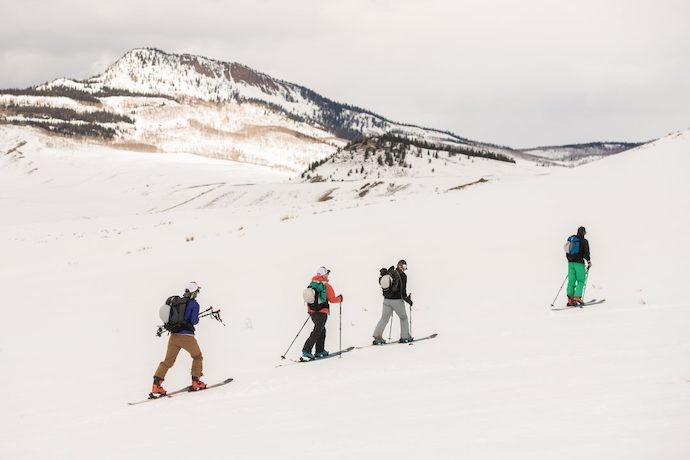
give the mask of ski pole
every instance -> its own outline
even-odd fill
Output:
[[[550,306],[553,307],[564,285],[568,277],[567,273],[566,275],[561,286],[560,287],[556,296]]]
[[[281,359],[285,359],[285,356],[296,340],[303,329],[306,325],[310,317],[308,316],[304,323],[295,337],[291,343],[288,348],[282,356],[281,354]]]
[[[585,273],[585,277],[582,294],[581,298],[584,300],[586,287],[587,285],[589,270],[589,268],[587,268]]]
[[[340,303],[339,301],[339,358],[342,358],[342,299]]]
[[[209,308],[203,311],[199,316],[199,318],[207,317],[211,317],[225,326],[226,326],[222,320],[220,313],[221,309],[215,310],[214,311],[212,307],[209,307]]]
[[[391,317],[389,331],[388,341],[390,342],[391,340],[392,334],[393,316],[392,314]]]

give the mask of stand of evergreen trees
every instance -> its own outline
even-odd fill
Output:
[[[106,87],[101,90],[94,92],[88,92],[73,88],[63,87],[52,87],[54,88],[40,90],[35,88],[15,89],[1,89],[0,94],[5,94],[19,96],[61,97],[66,97],[78,101],[98,104],[101,101],[97,98],[108,97],[122,96],[131,97],[159,97],[174,100],[174,98],[165,95],[138,93],[120,89],[115,89]]]
[[[396,146],[405,147],[413,146],[429,150],[446,151],[450,156],[459,155],[465,155],[469,157],[479,157],[504,162],[515,163],[515,160],[508,156],[503,154],[464,146],[452,146],[447,144],[430,142],[428,141],[398,136],[389,132],[375,138],[376,145],[380,148],[389,144],[394,151]]]
[[[30,118],[57,119],[67,121],[74,120],[78,120],[91,123],[124,123],[133,124],[134,120],[127,116],[101,110],[82,112],[67,108],[46,106],[28,106],[12,104],[3,105],[10,114],[19,115]]]
[[[109,140],[114,138],[117,134],[116,130],[109,127],[105,127],[101,125],[88,123],[81,124],[77,124],[62,122],[52,123],[40,121],[16,120],[1,120],[0,123],[4,123],[16,125],[29,126],[37,127],[51,132],[69,136],[82,136],[99,138]]]

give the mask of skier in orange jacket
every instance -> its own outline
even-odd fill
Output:
[[[327,356],[329,352],[325,350],[325,346],[326,330],[325,326],[330,310],[330,306],[329,302],[338,303],[343,302],[343,295],[336,296],[333,288],[329,282],[329,278],[330,270],[323,266],[318,269],[309,286],[316,292],[316,298],[314,303],[308,306],[308,312],[314,325],[313,330],[303,346],[302,357],[306,359],[315,359]],[[312,354],[312,349],[315,345],[315,354]]]

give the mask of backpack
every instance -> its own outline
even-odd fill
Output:
[[[392,276],[395,268],[391,266],[387,271],[385,268],[380,269],[379,285],[382,289],[384,294],[398,290],[399,276]]]
[[[185,312],[187,299],[176,295],[175,295],[168,298],[160,309],[159,314],[161,319],[164,323],[163,327],[168,331],[172,333],[178,332],[184,329],[189,329],[194,330],[193,326],[184,320],[184,316]]]
[[[580,254],[581,242],[580,238],[576,235],[573,235],[568,238],[566,243],[564,247],[565,251],[568,256],[574,256]]]
[[[327,306],[327,297],[326,288],[324,284],[316,281],[312,281],[303,291],[303,298],[309,307],[315,310],[319,310]]]

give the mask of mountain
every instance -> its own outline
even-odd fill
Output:
[[[519,150],[523,158],[530,159],[545,165],[576,166],[595,161],[604,157],[618,153],[638,147],[644,143],[614,142],[592,142],[592,143],[555,146],[538,147]]]
[[[220,61],[187,54],[173,54],[150,48],[131,50],[100,74],[82,81],[60,78],[28,89],[0,91],[0,123],[36,126],[59,135],[94,140],[127,149],[179,153],[191,153],[299,171],[311,163],[332,155],[349,143],[372,137],[390,135],[415,141],[442,145],[449,149],[473,149],[533,161],[548,160],[544,164],[568,164],[582,159],[577,146],[567,146],[556,163],[550,157],[561,149],[557,146],[540,156],[540,151],[523,151],[470,140],[449,132],[394,122],[364,109],[336,102],[302,86],[277,79],[238,63]],[[615,152],[605,147],[597,149],[591,144],[585,148],[588,157]]]

